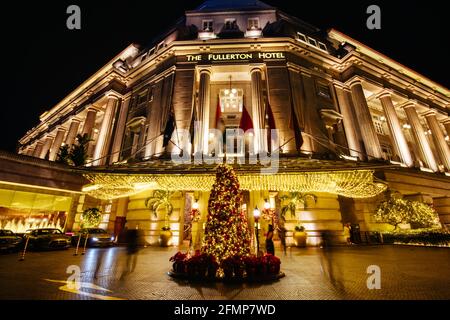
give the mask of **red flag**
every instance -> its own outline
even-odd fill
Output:
[[[215,128],[218,129],[219,129],[219,125],[221,118],[221,113],[222,115],[221,109],[221,105],[219,95],[218,97],[218,101],[216,109],[216,115]]]
[[[242,115],[239,126],[244,132],[250,129],[253,129],[253,125],[252,120],[244,104],[243,108]]]
[[[271,129],[275,129],[275,122],[271,107],[270,106],[269,102],[267,102],[266,115],[266,121],[267,121],[270,128]]]

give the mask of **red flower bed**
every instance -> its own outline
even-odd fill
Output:
[[[250,255],[242,257],[238,255],[224,259],[220,265],[223,271],[225,280],[237,279],[259,280],[270,279],[279,274],[281,262],[279,258],[270,254],[266,254],[261,257]],[[187,276],[193,279],[216,279],[219,265],[214,256],[204,253],[197,250],[194,255],[190,256],[186,253],[179,252],[169,259],[173,264],[173,270],[175,273]]]

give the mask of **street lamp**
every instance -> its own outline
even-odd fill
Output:
[[[256,235],[257,249],[257,257],[259,254],[259,227],[258,223],[260,216],[260,212],[257,206],[256,206],[253,212],[254,217],[255,221],[255,231]]]
[[[266,198],[264,205],[264,209],[266,210],[270,209],[271,206],[268,200]]]

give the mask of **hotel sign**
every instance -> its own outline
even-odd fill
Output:
[[[209,54],[189,55],[186,56],[188,62],[213,62],[236,61],[261,60],[274,60],[285,59],[285,55],[284,52],[256,52],[254,53],[219,53],[215,54],[213,53]]]

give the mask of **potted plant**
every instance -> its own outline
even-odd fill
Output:
[[[295,245],[299,247],[303,247],[307,245],[306,244],[307,234],[306,234],[304,226],[298,225],[295,228],[293,236],[294,241]]]
[[[279,198],[283,201],[287,201],[286,205],[282,206],[281,210],[280,217],[283,221],[286,221],[286,212],[290,212],[291,217],[295,218],[296,207],[300,204],[304,204],[303,205],[306,210],[308,202],[313,201],[313,202],[317,201],[317,197],[313,194],[307,194],[299,192],[290,192],[289,195],[284,195]]]
[[[178,252],[168,260],[171,262],[173,262],[173,270],[175,273],[182,274],[186,272],[186,263],[187,255],[186,253]]]
[[[234,263],[235,265],[234,257],[228,257],[222,261],[221,266],[222,269],[224,274],[224,278],[227,279],[232,279],[234,274]]]
[[[209,255],[205,253],[201,253],[198,249],[193,256],[189,258],[186,262],[186,270],[188,274],[191,278],[205,278],[207,273],[208,267]]]
[[[215,279],[217,274],[217,271],[219,267],[219,265],[216,259],[213,255],[208,255],[206,256],[207,270],[207,277],[210,279]]]
[[[171,203],[171,197],[176,193],[171,191],[165,190],[155,190],[151,196],[145,200],[145,206],[148,207],[155,217],[157,217],[158,211],[159,209],[164,208],[164,225],[160,233],[159,241],[161,246],[168,246],[172,237],[172,233],[170,229],[169,223],[169,219],[173,212],[173,206]]]
[[[244,256],[243,260],[247,278],[250,280],[252,280],[256,278],[258,273],[258,265],[260,264],[260,260],[257,256],[253,255],[250,255],[245,257]]]
[[[266,268],[267,275],[273,276],[275,275],[279,275],[281,262],[279,258],[271,254],[265,254],[261,259],[263,264],[267,267]]]

